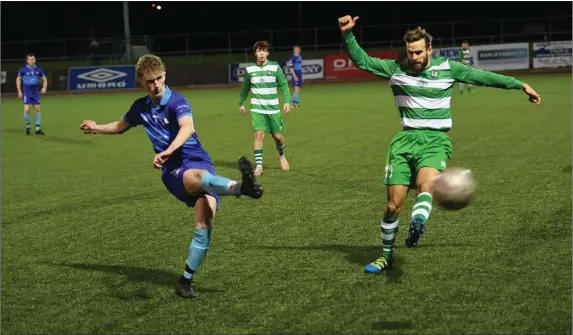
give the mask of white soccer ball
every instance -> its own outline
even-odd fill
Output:
[[[440,206],[448,210],[458,210],[468,206],[473,197],[476,184],[471,171],[467,169],[453,167],[445,170],[438,176],[434,179],[433,186],[433,200]]]

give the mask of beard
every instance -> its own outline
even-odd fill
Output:
[[[423,71],[426,67],[428,63],[429,59],[429,56],[426,56],[423,60],[419,60],[415,62],[413,61],[407,60],[407,67],[409,71],[415,72],[419,72]]]

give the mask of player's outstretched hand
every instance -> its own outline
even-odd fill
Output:
[[[353,18],[349,15],[345,15],[347,16],[340,17],[338,20],[341,33],[345,33],[351,30],[355,26],[356,22],[359,18],[358,16],[357,16]]]
[[[291,106],[290,104],[286,103],[285,103],[283,107],[284,113],[287,114],[290,112]]]
[[[524,83],[523,86],[523,90],[529,97],[529,101],[538,105],[541,103],[541,96],[527,84]]]
[[[240,106],[240,112],[242,115],[246,115],[246,111],[245,106]]]
[[[167,161],[170,156],[171,156],[172,152],[168,151],[164,151],[160,153],[155,155],[154,158],[153,163],[153,167],[156,169],[158,169],[162,168],[164,162]]]
[[[95,121],[89,120],[85,120],[81,122],[80,129],[84,131],[84,134],[96,134],[96,129],[97,125]]]
[[[41,94],[46,94],[47,90],[43,88],[41,90]]]

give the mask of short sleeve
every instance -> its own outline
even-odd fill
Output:
[[[138,101],[137,101],[132,104],[132,105],[128,112],[124,115],[123,120],[131,127],[135,127],[142,124],[142,121],[138,106]]]
[[[20,68],[17,75],[18,78],[22,78],[24,76],[23,71],[23,70],[24,69]]]
[[[184,116],[187,116],[192,117],[192,110],[190,105],[187,99],[183,98],[179,99],[172,104],[171,103],[170,110],[171,116],[178,120]]]
[[[38,72],[40,77],[45,78],[46,78],[46,75],[43,69],[39,68],[38,67]]]

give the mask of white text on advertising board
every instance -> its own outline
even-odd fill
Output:
[[[348,68],[352,68],[355,67],[351,59],[335,59],[333,62],[333,67],[336,69]]]

